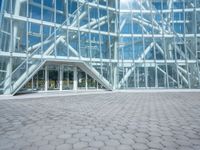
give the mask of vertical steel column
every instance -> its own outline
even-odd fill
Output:
[[[28,20],[29,16],[29,0],[27,0],[26,3],[27,10],[26,11],[26,18],[27,16],[26,23],[26,76],[28,76],[28,72],[29,74],[28,69],[29,65],[28,67],[29,61],[28,57],[29,58],[28,56],[29,52],[28,53],[29,41],[28,43],[29,37],[28,33],[29,25],[29,18]]]
[[[148,77],[148,69],[146,65],[146,59],[144,56],[143,60],[144,68],[145,84],[145,88],[149,87],[148,86],[148,81],[147,83]],[[141,27],[142,25],[142,38],[143,52],[145,52],[145,45],[144,30],[144,26],[142,23]],[[140,12],[142,19],[143,17],[143,9],[141,4],[140,6]]]
[[[59,88],[61,92],[63,89],[63,65],[61,63],[59,70]]]
[[[115,21],[115,32],[119,33],[118,32],[119,30],[118,26],[119,28],[118,22],[119,12],[117,11],[119,7],[119,5],[118,0],[115,0],[115,16],[116,14],[115,18],[116,16]],[[117,80],[118,78],[117,79],[117,74],[118,62],[117,64],[113,63],[113,89],[117,89]],[[118,39],[119,41],[118,37],[116,37],[113,44],[114,44],[114,58],[112,59],[117,60],[118,49],[117,45],[118,47]]]
[[[38,89],[39,85],[38,76],[38,72],[37,74],[36,77],[37,75],[36,84],[36,89]]]
[[[191,83],[189,69],[189,63],[188,65],[189,56],[186,41],[187,43],[186,38],[186,13],[185,8],[186,10],[185,6],[186,8],[185,1],[186,0],[183,0],[183,12],[184,26],[184,32],[183,36],[184,40],[183,38],[184,44],[185,57],[185,61],[187,72],[188,86],[188,88],[191,88]]]
[[[49,66],[45,65],[45,91],[49,90],[48,89],[48,67]]]
[[[54,0],[54,43],[55,41],[54,46],[54,55],[56,59],[57,55],[57,49],[56,45],[57,47],[56,40],[57,39],[56,36],[57,35],[56,28],[57,30],[56,25],[56,21],[57,19],[56,14],[57,16],[56,11],[56,1],[58,0]]]
[[[77,79],[77,67],[75,65],[73,68],[73,81],[74,79],[73,84],[73,90],[75,90],[76,92],[77,88],[77,82],[78,84]]]
[[[177,44],[176,40],[176,36],[174,34],[173,40],[174,44],[173,42],[174,50],[175,57],[174,55],[174,57],[176,69],[177,77],[177,88],[180,88],[180,84],[179,73],[178,67],[179,65],[177,61],[178,57],[177,59],[177,52],[176,45],[177,47],[176,42]],[[171,17],[172,19],[173,30],[175,33],[175,28],[173,27],[175,27],[174,23],[175,25],[174,19],[174,15],[175,15],[174,12],[174,4],[172,7],[172,14],[173,16]]]
[[[9,61],[7,65],[7,69],[6,78],[9,77],[6,81],[4,86],[6,87],[9,86],[9,90],[6,90],[6,93],[3,94],[11,94],[12,88],[11,81],[12,83],[12,76],[13,66],[12,68],[13,64],[13,58],[12,54],[15,50],[16,40],[18,30],[16,22],[13,21],[13,15],[19,15],[21,6],[21,2],[18,0],[16,0],[15,5],[14,5],[12,0],[10,3],[10,8],[11,8],[10,12],[11,16],[10,25],[10,32],[11,34],[9,47],[10,57]],[[14,12],[13,10],[14,8]]]
[[[134,28],[134,23],[132,19],[134,17],[133,14],[133,10],[132,12],[133,8],[133,5],[131,8],[131,40],[132,54],[132,61],[133,65],[132,63],[131,67],[134,67],[133,73],[134,77],[134,88],[136,88],[136,71],[135,56],[135,44],[134,46],[135,41],[134,43],[135,38],[133,37],[134,33],[133,26]]]
[[[85,89],[88,90],[88,84],[87,79],[88,81],[88,76],[86,72],[85,86]]]
[[[102,53],[102,44],[101,46],[102,42],[102,35],[100,33],[101,29],[100,31],[100,20],[99,22],[100,15],[99,2],[99,0],[97,4],[98,12],[98,31],[99,39],[100,53],[100,73],[103,77],[103,70],[102,66],[103,68],[102,56],[103,58]]]
[[[153,26],[154,26],[153,22],[154,18],[153,14],[153,10],[152,5],[154,4],[151,4],[150,10],[151,16],[152,22],[151,20],[152,28],[152,33],[153,45],[154,57],[153,55],[154,59],[154,67],[155,71],[154,69],[155,73],[154,80],[155,78],[154,85],[155,83],[154,87],[157,88],[158,88],[158,76],[157,67],[158,65],[156,61],[157,59],[156,55],[156,51],[155,44],[158,42],[155,40],[154,33],[155,35],[154,30]]]
[[[77,4],[77,8],[78,10],[76,14],[78,15],[74,17],[76,17],[75,20],[76,18],[75,22],[77,23],[78,30],[76,34],[77,34],[78,38],[78,45],[77,43],[79,55],[79,59],[81,59],[82,54],[81,51],[81,47],[80,49],[81,43],[80,44],[81,40],[80,35],[81,37],[80,30],[80,22],[79,17],[81,14],[81,10],[80,5],[81,5],[79,1],[80,0],[78,0]],[[75,25],[76,27],[76,24]]]
[[[199,66],[198,51],[198,44],[197,46],[198,42],[197,31],[198,33],[197,28],[197,0],[194,0],[195,6],[194,7],[195,15],[194,13],[195,17],[194,15],[195,21],[195,48],[196,54],[195,52],[196,56],[196,63],[198,75],[198,87],[200,87],[200,70]]]
[[[110,70],[109,77],[108,78],[109,82],[113,83],[112,80],[113,82],[112,77],[112,71],[111,58],[112,60],[111,51],[111,43],[110,30],[111,30],[110,25],[110,20],[111,22],[110,17],[110,13],[109,8],[108,10],[109,5],[108,1],[106,1],[106,5],[107,17],[108,23],[107,21],[108,25],[108,32],[107,30],[108,36],[107,34],[108,38],[108,44],[109,56],[108,60],[109,58],[109,72]]]
[[[164,0],[161,0],[161,13],[162,27],[162,39],[164,47],[163,50],[164,48],[164,55],[165,69],[165,73],[164,77],[166,78],[165,82],[166,86],[165,87],[169,88],[169,79],[168,68],[167,57],[168,59],[167,55],[166,42],[165,38],[165,34],[164,29],[165,31],[164,26],[163,10],[164,8],[163,7],[164,3],[163,5],[164,1],[163,3]]]

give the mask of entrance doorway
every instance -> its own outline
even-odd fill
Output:
[[[48,90],[59,90],[59,66],[55,65],[49,65],[48,68]]]
[[[74,82],[73,74],[73,67],[71,66],[64,66],[63,69],[63,78],[62,82],[63,80],[62,90],[73,90],[73,80]]]
[[[32,78],[21,90],[22,91],[50,91],[57,90],[55,91],[61,90],[59,91],[74,90],[93,90],[104,89],[104,87],[100,84],[93,78],[90,75],[80,68],[76,66],[64,64],[53,64],[49,62],[44,65]]]

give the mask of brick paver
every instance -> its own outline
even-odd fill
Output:
[[[167,149],[174,150],[191,149],[196,150],[200,150],[200,93],[195,92],[175,93],[142,93],[120,92],[119,93],[97,94],[70,96],[63,96],[33,99],[1,100],[0,103],[0,150],[52,150],[84,149],[93,150],[102,150],[106,149],[110,150],[114,149],[119,150],[141,150],[152,149],[163,150]]]

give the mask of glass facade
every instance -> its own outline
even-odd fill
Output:
[[[200,0],[62,0],[0,0],[1,11],[0,14],[0,94],[14,94],[23,89],[42,90],[64,90],[95,89],[104,88],[110,90],[118,89],[161,88],[190,88],[195,89],[200,87],[200,25]]]

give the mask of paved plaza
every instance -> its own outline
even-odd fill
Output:
[[[157,150],[200,150],[200,92],[151,92],[147,93],[127,92],[108,92],[110,93],[90,94],[84,94],[65,96],[44,97],[0,100],[0,150],[69,150],[73,149],[82,150],[146,150],[152,149]]]

